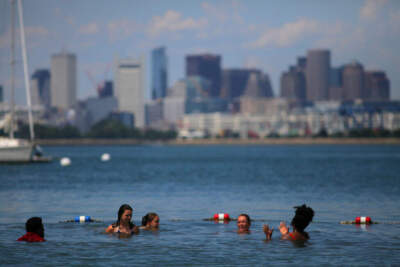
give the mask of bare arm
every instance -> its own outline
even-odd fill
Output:
[[[263,228],[263,230],[266,236],[266,240],[271,240],[272,234],[274,229],[269,227],[269,225],[265,225],[264,223]]]

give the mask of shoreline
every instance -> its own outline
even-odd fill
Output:
[[[400,138],[276,138],[254,139],[219,139],[215,138],[207,139],[177,139],[165,141],[155,140],[140,140],[127,138],[109,139],[99,139],[80,138],[76,139],[38,139],[34,142],[39,145],[50,146],[76,146],[117,145],[400,145]]]

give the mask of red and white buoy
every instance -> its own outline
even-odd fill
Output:
[[[229,214],[225,213],[215,213],[213,219],[214,217],[214,220],[224,221],[226,220],[230,220],[230,218]]]
[[[356,217],[355,220],[355,224],[371,224],[372,221],[370,217],[366,216],[367,217]]]

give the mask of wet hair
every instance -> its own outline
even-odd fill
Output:
[[[25,225],[27,233],[28,232],[33,232],[38,234],[43,237],[43,233],[44,229],[42,222],[42,219],[39,217],[32,217],[28,219]]]
[[[131,206],[127,204],[123,204],[119,209],[118,214],[118,218],[116,224],[115,222],[115,226],[119,226],[120,225],[120,221],[123,214],[126,210],[134,211],[133,210]],[[134,225],[131,221],[130,223],[130,227],[133,228],[134,226]]]
[[[309,224],[312,220],[314,215],[314,212],[312,208],[308,207],[304,204],[302,206],[298,206],[294,207],[296,209],[294,218],[292,219],[291,224],[298,232],[304,233],[307,237],[308,239],[308,234],[304,232],[304,230]]]
[[[142,226],[145,226],[152,221],[153,221],[154,218],[158,216],[156,213],[150,212],[152,213],[147,213],[146,215],[142,217]]]
[[[247,221],[249,224],[250,226],[251,224],[251,220],[249,215],[247,214],[242,213],[242,214],[239,215],[238,218],[241,216],[242,216],[246,217]]]

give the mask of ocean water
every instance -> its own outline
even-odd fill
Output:
[[[52,163],[29,165],[0,165],[0,265],[47,265],[114,266],[137,265],[175,266],[190,265],[200,266],[261,265],[400,265],[400,146],[378,145],[267,145],[241,146],[229,145],[201,146],[147,146],[92,146],[44,147],[45,152],[56,158]],[[302,245],[280,240],[279,231],[275,230],[271,241],[267,242],[261,228],[266,223],[277,229],[280,221],[289,223],[294,214],[293,207],[305,203],[315,210],[314,221],[306,229],[312,239]],[[128,239],[104,233],[104,229],[116,219],[119,206],[126,203],[134,207],[133,220],[138,225],[146,212],[157,212],[161,218],[160,230],[156,232],[143,232]],[[25,232],[24,223],[31,216],[41,216],[44,222],[46,242],[32,244],[14,241]],[[235,218],[241,213],[248,213],[253,221],[250,235],[237,235],[235,221],[223,224],[202,220],[222,211]],[[352,220],[358,216],[368,216],[380,223],[368,226],[342,225],[339,221]],[[90,223],[64,223],[80,215],[87,215],[102,222]],[[69,157],[73,163],[66,168],[59,165],[59,157]],[[100,157],[104,152],[111,155],[110,162],[101,162]]]

